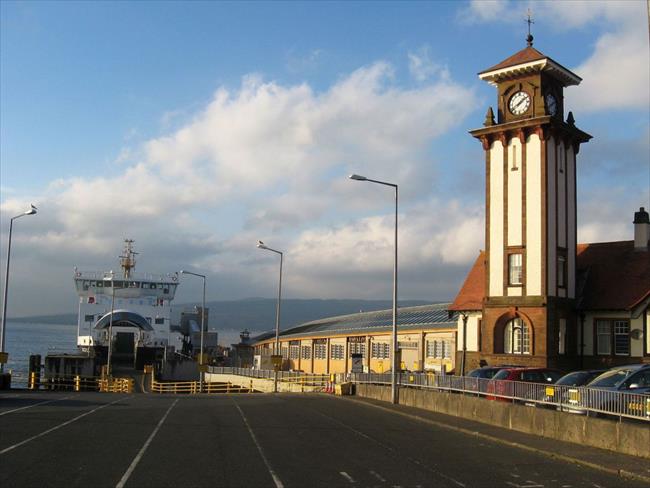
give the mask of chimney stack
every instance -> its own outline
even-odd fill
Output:
[[[634,214],[634,246],[635,250],[643,251],[647,251],[648,249],[650,237],[650,215],[645,211],[644,207],[640,207],[640,210]]]

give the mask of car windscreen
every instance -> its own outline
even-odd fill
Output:
[[[509,370],[503,369],[505,370],[500,370],[498,373],[493,376],[493,379],[498,380],[502,380],[507,378],[509,374]]]
[[[571,373],[564,376],[557,381],[556,385],[561,385],[576,386],[583,385],[589,377],[589,373],[583,372],[574,372],[576,373]]]
[[[621,384],[629,375],[631,371],[628,369],[615,369],[604,373],[589,383],[588,386],[593,387],[615,387]]]

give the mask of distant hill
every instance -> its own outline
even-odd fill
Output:
[[[250,330],[271,330],[275,326],[276,300],[263,298],[252,298],[239,300],[205,302],[209,310],[209,320],[210,328],[221,330],[227,329],[240,331],[246,328]],[[319,299],[282,299],[281,322],[282,330],[306,322],[322,318],[364,311],[372,311],[392,308],[392,300]],[[13,322],[25,323],[29,322],[53,324],[77,324],[77,314],[62,314],[60,315],[48,315],[14,318],[9,319]],[[399,303],[400,307],[422,305],[432,302],[417,300],[406,300]],[[186,306],[201,305],[196,303],[179,305]]]

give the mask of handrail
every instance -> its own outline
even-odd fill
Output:
[[[490,399],[557,409],[563,412],[612,415],[622,418],[632,418],[650,422],[650,395],[630,392],[609,391],[586,387],[574,387],[559,385],[478,378],[473,377],[435,374],[431,372],[402,372],[398,374],[399,387],[428,389],[466,394]],[[339,373],[332,375],[319,375],[295,371],[277,371],[278,382],[305,384],[311,382],[329,386],[333,383],[345,383],[391,385],[391,373]],[[274,370],[257,370],[249,368],[221,367],[210,366],[207,372],[217,374],[229,374],[253,378],[273,379],[275,374]]]

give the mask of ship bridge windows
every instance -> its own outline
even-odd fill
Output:
[[[155,320],[155,324],[158,325],[164,325],[165,319],[162,317],[156,317]]]
[[[86,314],[84,319],[86,323],[87,322],[94,322],[94,318],[95,316],[91,314]]]

